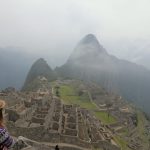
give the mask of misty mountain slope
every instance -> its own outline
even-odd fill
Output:
[[[74,51],[65,64],[58,68],[57,66],[56,71],[59,76],[66,78],[74,78],[83,80],[88,81],[93,81],[98,83],[104,87],[107,91],[117,93],[121,95],[127,99],[144,108],[146,112],[150,113],[149,109],[150,99],[149,101],[150,93],[149,91],[150,87],[150,71],[141,66],[135,64],[124,60],[121,60],[113,56],[108,54],[105,49],[101,46],[94,35],[90,34],[89,34],[82,39],[76,47]]]
[[[55,74],[48,64],[47,63],[43,58],[38,59],[35,63],[34,61],[34,63],[30,69],[30,70],[25,81],[23,88],[23,90],[26,90],[29,85],[33,83],[36,78],[40,76],[45,77],[48,81],[52,81],[52,80],[56,79],[56,75]]]
[[[34,57],[29,55],[29,54],[22,51],[18,48],[15,48],[10,47],[6,48],[0,48],[0,88],[4,89],[5,88],[9,86],[12,86],[16,88],[20,88],[22,86],[25,79],[27,73],[29,69],[30,64],[33,62],[34,58]]]
[[[9,47],[1,48],[0,46],[0,89],[4,89],[10,86],[12,86],[18,89],[22,88],[28,72],[31,66],[36,59],[37,61],[37,58],[41,58],[41,57],[45,58],[48,62],[48,64],[52,65],[52,67],[56,66],[54,64],[58,62],[59,63],[62,61],[60,57],[59,61],[56,60],[55,56],[51,56],[50,53],[42,51],[41,53],[37,51],[38,52],[32,52],[34,51],[29,52],[29,50],[25,51],[26,49],[21,48],[23,47]]]
[[[112,43],[107,44],[109,45],[105,44],[107,45],[107,49],[111,51],[112,54],[114,54],[120,58],[128,60],[137,64],[143,65],[144,66],[149,69],[150,69],[150,58],[149,60],[150,52],[150,44],[149,40],[139,39],[134,40],[132,41],[131,39],[131,41],[127,39],[121,39],[117,41],[115,41]]]

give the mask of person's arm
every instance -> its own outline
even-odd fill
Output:
[[[6,130],[5,128],[0,128],[0,147],[6,147],[8,149],[12,148],[15,142],[13,139]]]

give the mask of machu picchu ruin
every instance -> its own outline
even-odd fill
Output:
[[[7,127],[10,133],[13,137],[17,137],[22,136],[27,146],[26,149],[40,149],[39,147],[43,147],[42,149],[54,149],[55,145],[59,145],[60,149],[65,150],[94,150],[98,149],[103,150],[140,150],[144,149],[140,135],[137,133],[138,129],[138,120],[135,109],[119,96],[114,94],[110,94],[100,87],[93,83],[84,83],[83,81],[75,80],[57,80],[50,82],[47,81],[45,77],[37,77],[40,82],[39,89],[28,91],[17,91],[12,88],[0,92],[0,98],[5,100],[7,102],[7,106],[5,110],[5,115]],[[100,99],[102,101],[97,101]]]

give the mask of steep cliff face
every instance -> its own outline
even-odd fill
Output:
[[[148,106],[150,103],[149,99],[150,95],[148,89],[150,89],[150,71],[141,66],[135,64],[127,61],[125,60],[121,60],[107,53],[107,52],[99,43],[95,36],[91,34],[89,34],[82,39],[76,47],[66,63],[62,66],[58,68],[56,68],[56,70],[59,76],[66,78],[72,78],[79,79],[87,81],[93,81],[100,84],[110,92],[114,92],[120,94],[126,98],[127,99],[133,101],[140,106],[142,106],[146,112],[150,113]]]
[[[41,58],[37,60],[32,66],[28,74],[23,87],[22,90],[26,90],[27,89],[27,85],[28,87],[31,83],[32,85],[35,80],[36,79],[39,77],[45,77],[48,81],[52,81],[52,80],[56,79],[55,73],[53,71],[49,66],[46,61],[42,58]]]

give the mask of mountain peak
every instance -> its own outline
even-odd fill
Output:
[[[47,63],[45,59],[44,58],[41,58],[37,59],[35,63],[41,62],[46,63]]]
[[[28,85],[32,84],[32,83],[36,78],[40,76],[44,77],[50,81],[54,79],[55,79],[55,75],[53,71],[47,63],[45,59],[41,58],[39,58],[39,59],[35,61],[31,67],[26,79],[24,85],[23,90],[26,90],[28,86]]]
[[[103,47],[99,42],[94,34],[87,34],[77,45],[69,59],[69,61],[72,60],[81,59],[91,57],[89,58],[93,57],[94,60],[96,55],[97,56],[102,55],[102,54],[107,55],[107,53],[105,49]]]
[[[93,34],[88,34],[80,41],[83,43],[89,43],[95,41],[97,41],[98,43],[98,41],[95,35]]]

